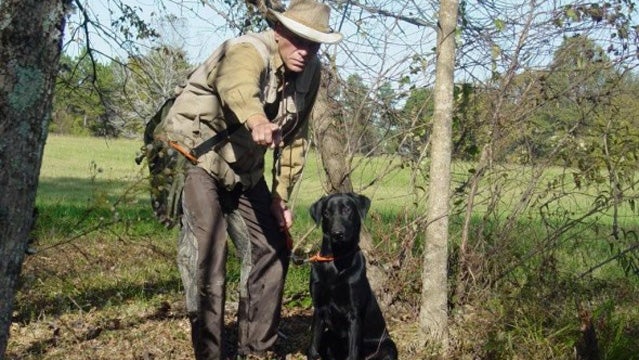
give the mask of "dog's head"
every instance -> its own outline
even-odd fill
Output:
[[[311,216],[316,223],[322,227],[323,235],[321,254],[325,256],[338,256],[352,251],[356,249],[358,245],[362,219],[366,216],[371,202],[367,197],[353,193],[339,193],[325,196],[321,198],[310,206],[310,212]]]

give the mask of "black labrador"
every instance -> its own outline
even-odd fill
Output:
[[[307,355],[307,359],[340,360],[357,360],[361,359],[392,360],[398,357],[396,345],[389,336],[383,316],[366,275],[366,261],[359,247],[361,223],[370,206],[370,200],[362,195],[351,193],[325,195],[311,206],[310,211],[312,218],[322,227],[323,235],[320,253],[312,258],[310,289],[314,310],[311,332],[311,343]]]

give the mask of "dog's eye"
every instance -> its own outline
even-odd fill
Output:
[[[352,211],[352,209],[350,207],[346,206],[341,209],[343,215],[350,215]]]

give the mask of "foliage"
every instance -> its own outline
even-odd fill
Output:
[[[398,127],[395,132],[402,134],[403,141],[399,147],[400,154],[412,154],[413,159],[419,157],[429,143],[431,119],[434,109],[434,104],[431,88],[415,88],[410,91],[401,114],[398,118]],[[481,128],[481,118],[477,115],[479,105],[473,99],[478,96],[472,84],[459,84],[454,88],[455,108],[453,123],[453,158],[463,160],[470,160],[475,158],[478,153],[477,135]]]
[[[109,66],[94,61],[85,51],[75,59],[63,54],[60,63],[60,69],[56,85],[52,118],[49,129],[53,133],[83,135],[115,135],[115,129],[109,125],[108,120],[112,115],[109,110],[113,102],[113,93],[119,88],[114,78],[113,69]]]
[[[399,147],[400,154],[410,154],[415,158],[419,157],[424,151],[424,148],[428,143],[431,118],[433,113],[434,103],[432,97],[432,89],[428,88],[420,88],[411,91],[404,105],[401,117],[404,121],[399,123],[399,131],[406,135],[405,139]]]
[[[129,58],[126,66],[120,67],[114,67],[115,72],[114,76],[122,86],[115,95],[118,100],[118,106],[113,108],[118,117],[113,119],[112,126],[118,129],[119,133],[127,137],[135,137],[143,133],[145,124],[158,110],[165,100],[174,95],[174,88],[179,84],[184,82],[192,65],[187,62],[184,50],[167,45],[152,49],[147,55]]]
[[[152,216],[143,169],[131,161],[140,141],[52,136],[46,149],[37,202],[40,214],[31,247],[35,254],[28,257],[22,277],[8,357],[85,359],[87,353],[109,359],[122,354],[174,354],[176,359],[191,357],[188,325],[175,258],[175,231],[166,231]],[[475,283],[465,297],[451,289],[451,325],[453,358],[481,357],[486,358],[569,358],[581,335],[579,311],[588,311],[596,328],[602,358],[619,359],[637,352],[639,277],[628,277],[614,260],[592,270],[610,254],[607,242],[602,240],[611,222],[604,216],[586,222],[583,217],[597,193],[597,187],[583,186],[584,195],[573,194],[561,202],[547,203],[544,217],[536,217],[533,211],[520,218],[509,233],[503,230],[507,217],[484,217],[486,209],[480,205],[472,216],[477,237],[484,240],[485,267],[475,268],[479,280],[490,279],[490,284]],[[410,169],[405,168],[376,192],[368,193],[374,200],[366,225],[376,241],[380,256],[368,260],[381,262],[391,278],[384,288],[393,301],[386,312],[392,335],[406,358],[431,358],[417,355],[423,348],[412,343],[417,330],[412,325],[419,308],[420,274],[423,240],[411,225],[416,213],[405,212],[408,195],[404,195],[410,181]],[[296,324],[285,344],[301,358],[308,324],[308,267],[291,265],[285,291],[284,325]],[[295,207],[294,239],[311,253],[317,249],[318,235],[306,209],[321,193],[315,158],[312,154]],[[503,167],[502,173],[482,183],[482,195],[494,190],[501,178],[517,179],[531,174],[528,167]],[[227,327],[232,329],[238,267],[230,249]],[[458,242],[463,216],[455,213],[451,218],[452,245],[451,279],[455,279]],[[384,158],[377,158],[375,164],[353,178],[367,184],[384,165]],[[463,181],[470,163],[454,163],[455,182]],[[525,190],[526,180],[509,183],[509,196]],[[555,166],[545,180],[552,182],[563,170]],[[572,230],[561,227],[575,217]],[[499,208],[499,213],[511,214],[513,208]],[[624,226],[637,226],[631,216]],[[623,215],[633,216],[631,209],[625,207]],[[149,337],[162,345],[150,346]],[[544,180],[539,196],[547,191]]]
[[[174,87],[185,79],[191,66],[187,61],[183,50],[166,45],[151,50],[147,55],[128,58],[127,64],[123,65],[114,59],[106,65],[95,61],[85,53],[77,58],[63,57],[56,87],[56,96],[54,102],[54,113],[50,129],[52,133],[83,135],[99,135],[137,137],[143,132],[144,125],[166,99],[173,95]]]
[[[456,168],[451,226],[453,251],[449,260],[453,333],[459,341],[455,349],[459,357],[508,358],[567,357],[584,337],[581,314],[588,314],[599,338],[602,358],[625,358],[636,354],[636,312],[638,255],[636,218],[638,130],[636,28],[631,21],[636,12],[633,2],[593,3],[557,3],[543,0],[512,2],[463,2],[458,39],[456,110],[453,121],[455,158],[470,161]],[[340,106],[339,123],[349,140],[335,153],[354,158],[352,173],[357,188],[388,199],[400,199],[400,203],[373,219],[375,235],[381,239],[380,262],[395,282],[389,285],[392,306],[416,312],[418,286],[396,286],[419,282],[423,244],[422,231],[427,224],[422,215],[428,161],[425,157],[433,105],[430,92],[434,50],[427,37],[412,27],[415,13],[426,23],[430,16],[424,8],[412,9],[410,3],[373,1],[364,6],[358,3],[330,2],[340,14],[339,28],[348,36],[337,52],[328,47],[321,55],[328,65],[340,69],[334,75],[341,88],[333,93]],[[237,0],[212,3],[237,33],[262,26],[252,15],[247,22]],[[125,131],[135,132],[143,116],[139,104],[123,110],[131,126]],[[143,68],[139,56],[127,59],[133,69]],[[313,182],[312,191],[301,193],[305,197],[321,192],[321,187]],[[386,17],[383,12],[391,8],[400,16]],[[320,171],[308,169],[309,178],[316,179]],[[303,206],[297,219],[306,219]],[[397,152],[413,161],[393,156]]]
[[[118,0],[114,2],[114,4],[121,14],[111,21],[111,27],[123,36],[125,42],[130,42],[135,39],[139,40],[142,39],[155,38],[159,37],[159,33],[144,20],[141,15],[141,8],[136,6],[132,6]],[[110,9],[111,14],[114,14],[114,10]]]
[[[629,51],[633,43],[636,43],[637,36],[639,36],[639,27],[632,24],[632,14],[635,10],[635,6],[634,2],[625,0],[617,0],[612,2],[592,3],[583,3],[579,2],[569,3],[555,13],[554,19],[555,25],[561,28],[573,26],[571,24],[589,23],[600,24],[609,29],[611,38],[619,40],[616,44],[611,42],[605,51],[616,56],[622,56]]]
[[[636,90],[636,51],[631,48],[636,35],[628,31],[631,42],[624,38],[622,21],[627,23],[635,12],[633,3],[621,1],[613,4],[575,3],[563,4],[532,2],[477,4],[464,2],[458,71],[463,78],[473,78],[467,104],[456,117],[476,120],[469,129],[478,154],[465,179],[458,183],[453,201],[460,228],[450,261],[452,276],[451,297],[457,338],[467,340],[474,336],[465,329],[480,327],[485,330],[471,341],[459,340],[459,354],[471,353],[483,358],[533,358],[543,353],[552,358],[562,358],[579,348],[589,335],[580,329],[592,328],[598,339],[601,357],[624,358],[633,356],[637,346],[629,346],[625,341],[633,332],[632,317],[620,308],[610,309],[609,303],[624,303],[624,292],[602,286],[603,277],[636,289],[639,259],[636,237],[637,163],[638,136],[635,117],[628,115],[638,108],[627,101]]]
[[[474,238],[473,247],[482,249],[494,239],[498,239],[498,244],[490,244],[510,253],[512,244],[507,240],[520,220],[540,217],[548,227],[546,236],[539,236],[540,248],[513,268],[524,266],[534,257],[551,255],[559,237],[578,231],[579,224],[588,223],[594,224],[603,217],[611,216],[609,243],[612,257],[624,268],[637,269],[636,255],[627,254],[633,250],[633,236],[621,235],[633,230],[631,225],[621,223],[629,208],[634,211],[638,138],[635,129],[635,120],[618,105],[634,91],[633,78],[628,72],[619,71],[606,56],[604,51],[587,38],[577,36],[565,40],[555,53],[552,64],[544,71],[531,71],[505,76],[502,83],[505,87],[495,91],[478,89],[469,108],[483,118],[480,122],[483,126],[473,129],[481,141],[486,141],[477,168],[473,169],[467,182],[457,189],[461,198],[456,203],[467,207],[465,211],[481,206],[486,212],[478,230],[474,230],[469,218],[464,231],[475,231],[474,236],[464,232],[462,242]],[[590,205],[578,203],[585,213],[585,217],[576,216],[572,201],[587,187],[595,188]],[[523,173],[516,178],[506,177],[503,170],[517,163],[533,166],[531,173]],[[480,205],[476,187],[478,181],[490,181],[493,188],[485,194]],[[504,266],[507,256],[503,256],[497,264],[489,265],[492,261],[469,266]],[[548,165],[561,165],[564,172],[548,174]],[[479,254],[463,254],[461,263],[463,268],[466,256],[473,258],[485,251],[480,249]],[[525,187],[519,194],[512,193],[510,189],[515,185]],[[490,226],[497,228],[485,234],[490,219],[499,219]],[[487,274],[486,282],[493,282],[492,275]],[[461,251],[465,253],[467,244],[463,243]],[[515,201],[505,201],[513,196],[517,196]],[[597,266],[596,262],[590,262],[588,266]]]
[[[341,111],[342,115],[341,121],[346,128],[350,128],[348,135],[348,145],[345,149],[349,149],[351,153],[368,153],[375,147],[376,139],[375,129],[371,126],[369,120],[374,109],[370,99],[370,90],[364,83],[360,76],[353,74],[348,77],[341,91],[342,103]]]

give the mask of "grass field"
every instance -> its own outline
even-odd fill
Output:
[[[121,359],[132,358],[187,359],[191,357],[188,322],[184,314],[181,282],[175,265],[177,229],[164,229],[152,215],[147,186],[147,169],[133,161],[140,146],[139,141],[51,136],[46,143],[36,204],[39,211],[38,225],[34,233],[36,253],[25,260],[21,290],[17,296],[16,310],[8,356],[15,359],[63,358],[68,359]],[[286,283],[284,327],[292,334],[305,333],[309,323],[308,266],[291,266]],[[301,190],[295,193],[296,224],[292,234],[298,238],[313,227],[306,208],[323,193],[314,156],[311,157],[305,172]],[[230,257],[228,272],[229,328],[233,321],[232,310],[237,297],[235,287],[239,277],[238,264],[234,257]],[[287,344],[287,353],[303,353],[307,338],[298,336]],[[316,230],[308,239],[308,246],[313,246],[319,236]],[[387,206],[388,200],[381,199],[377,205]],[[370,181],[363,176],[359,181]]]
[[[133,161],[141,144],[137,141],[50,136],[45,147],[37,199],[39,213],[32,246],[36,253],[26,258],[16,303],[7,359],[191,359],[190,332],[185,314],[180,278],[175,264],[177,229],[165,230],[151,214],[145,168]],[[472,289],[473,300],[451,309],[451,332],[460,359],[574,359],[573,348],[580,338],[580,309],[591,314],[598,333],[602,359],[639,359],[639,280],[615,258],[582,278],[578,276],[613,255],[609,238],[611,219],[609,211],[578,221],[567,231],[562,226],[590,207],[601,189],[585,189],[521,215],[507,227],[526,187],[527,168],[511,166],[487,179],[478,199],[471,225],[471,243],[492,267],[480,269],[485,274],[505,273],[499,282]],[[415,230],[412,218],[424,212],[423,191],[427,178],[404,169],[391,171],[398,159],[361,161],[353,176],[354,187],[374,200],[366,223],[375,238],[388,245],[390,263]],[[401,360],[429,358],[416,341],[416,314],[414,305],[401,305],[419,299],[421,259],[418,252],[406,269],[388,268],[394,283],[389,286],[399,300],[386,315],[392,334],[400,346]],[[291,266],[287,279],[282,329],[290,337],[280,345],[290,359],[303,359],[311,311],[308,293],[308,266]],[[316,155],[311,153],[300,188],[294,197],[295,225],[291,232],[297,240],[313,228],[307,209],[322,193],[321,172]],[[231,255],[228,266],[227,323],[230,347],[234,338],[234,309],[237,297],[235,287],[239,278],[237,261]],[[463,203],[466,193],[456,196],[451,225],[451,279],[455,278],[455,260],[463,219]],[[542,202],[562,170],[549,170],[533,200]],[[623,230],[638,229],[636,212],[627,205],[620,207]],[[467,179],[472,163],[457,163],[454,170],[454,188]],[[310,231],[305,248],[317,246],[319,231]],[[507,188],[496,188],[504,176],[514,179]],[[501,190],[502,198],[491,204],[491,194]]]

